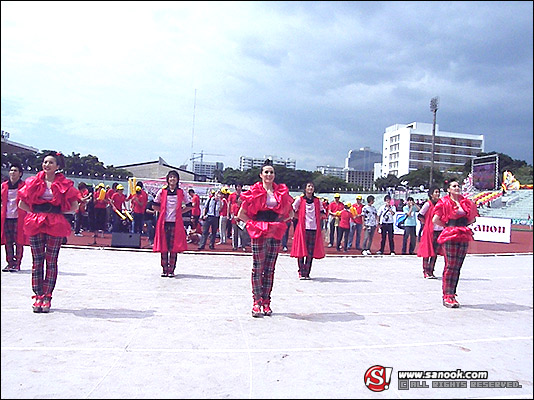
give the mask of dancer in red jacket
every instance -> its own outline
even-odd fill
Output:
[[[478,215],[476,206],[474,202],[462,196],[460,184],[454,179],[449,182],[447,190],[449,194],[439,200],[436,205],[434,211],[433,223],[445,227],[437,239],[438,243],[444,245],[445,255],[445,266],[442,279],[443,299],[444,306],[451,308],[458,308],[459,304],[456,299],[456,290],[460,275],[460,271],[467,253],[469,241],[473,241],[473,231],[467,226],[473,223]]]
[[[324,242],[322,237],[321,224],[321,214],[325,212],[321,200],[315,196],[314,192],[315,188],[313,182],[307,182],[304,194],[296,198],[293,204],[293,208],[296,214],[297,220],[290,256],[298,259],[298,265],[299,279],[310,279],[310,272],[313,259],[320,259],[325,257]]]
[[[9,171],[9,180],[1,184],[1,244],[5,245],[5,249],[7,265],[2,271],[7,272],[15,272],[20,271],[20,267],[23,254],[23,245],[29,245],[29,240],[23,231],[23,224],[26,213],[18,207],[18,192],[24,185],[24,181],[21,180],[23,173],[21,165],[17,164],[11,164]]]
[[[154,210],[159,212],[158,219],[156,225],[153,252],[161,252],[161,264],[163,271],[160,277],[174,277],[177,258],[177,254],[187,250],[187,238],[183,221],[182,214],[188,212],[191,208],[184,205],[191,202],[189,195],[185,193],[178,187],[179,181],[179,175],[177,171],[172,170],[168,172],[166,178],[168,184],[157,192],[153,205]]]
[[[32,274],[32,285],[36,300],[33,306],[33,311],[37,313],[46,313],[50,311],[52,294],[55,287],[58,273],[57,262],[59,251],[64,238],[68,237],[71,232],[71,226],[63,214],[74,214],[78,208],[81,195],[79,191],[74,187],[74,183],[58,171],[64,168],[64,156],[60,153],[52,152],[45,156],[42,163],[42,171],[35,176],[26,179],[25,184],[19,191],[19,207],[27,213],[24,223],[24,233],[29,236],[33,259]],[[46,274],[44,269],[46,259]]]
[[[253,258],[252,281],[253,302],[252,317],[262,317],[261,306],[265,315],[270,316],[272,312],[270,305],[275,266],[279,252],[282,238],[287,228],[286,222],[291,218],[293,213],[291,205],[293,200],[286,185],[274,183],[275,173],[271,160],[266,160],[261,169],[260,177],[262,181],[256,183],[246,192],[241,195],[243,202],[238,214],[238,218],[245,222],[247,230],[251,238]]]
[[[422,234],[417,254],[418,256],[423,258],[423,274],[425,279],[436,279],[434,272],[435,266],[437,259],[437,255],[443,253],[441,246],[437,241],[437,240],[443,229],[443,227],[432,222],[435,206],[440,198],[440,188],[436,186],[431,186],[428,193],[429,199],[422,207],[417,216],[423,226]]]

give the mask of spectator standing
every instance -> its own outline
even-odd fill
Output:
[[[124,194],[124,187],[122,184],[118,184],[115,191],[110,199],[110,205],[113,211],[112,217],[113,215],[112,222],[113,232],[127,232],[128,230],[126,224],[127,222],[124,216],[120,217],[119,212],[122,216],[122,212],[124,208],[124,204],[126,200],[126,196]]]
[[[260,171],[261,182],[256,182],[247,192],[242,194],[243,202],[238,213],[238,218],[244,221],[252,242],[253,264],[251,280],[253,299],[252,317],[262,317],[262,306],[264,315],[270,316],[272,312],[270,306],[276,261],[280,250],[281,240],[286,228],[286,221],[292,217],[292,206],[293,201],[286,184],[275,184],[275,171],[271,160],[266,160]]]
[[[467,253],[469,242],[473,240],[473,231],[467,226],[473,223],[478,215],[477,209],[475,203],[469,199],[461,195],[461,187],[458,181],[454,179],[448,183],[447,191],[449,193],[437,202],[434,210],[433,223],[443,226],[444,228],[438,238],[438,242],[444,246],[445,254],[445,266],[442,279],[443,305],[449,308],[458,308],[459,304],[456,299],[456,291],[460,275],[460,271]]]
[[[114,182],[111,187],[108,186],[106,190],[106,229],[109,233],[113,231],[113,222],[116,215],[113,208],[112,204],[112,200],[113,195],[117,192],[117,188],[120,183]]]
[[[315,196],[315,188],[313,182],[308,182],[305,187],[304,194],[296,198],[293,203],[293,209],[295,213],[297,222],[294,229],[294,236],[290,256],[298,259],[298,267],[299,279],[304,280],[310,279],[311,268],[313,259],[320,259],[325,257],[324,242],[322,235],[321,218],[321,214],[325,213],[321,200]]]
[[[328,212],[329,206],[329,202],[327,198],[323,198],[322,202],[324,213],[321,214],[321,229],[323,237],[323,241],[327,242],[326,241],[326,236],[328,232],[328,225],[329,217]]]
[[[94,189],[93,185],[88,185],[90,186],[87,186],[88,193],[90,194],[89,200],[86,204],[87,213],[88,221],[88,230],[92,232],[96,231],[95,230],[95,222],[94,201]]]
[[[396,211],[391,202],[391,196],[387,194],[384,198],[384,204],[378,209],[379,227],[381,230],[381,242],[380,249],[376,254],[383,254],[385,250],[386,237],[389,239],[389,249],[391,255],[395,255],[394,242],[394,228],[393,230],[394,216]]]
[[[329,204],[328,210],[329,220],[328,224],[329,230],[329,243],[328,247],[333,247],[334,243],[334,235],[337,239],[339,236],[338,228],[339,220],[339,213],[344,209],[344,205],[340,200],[341,195],[337,192],[334,196],[334,201]]]
[[[236,203],[239,199],[242,193],[242,187],[243,187],[242,183],[236,183],[235,187],[236,189],[236,191],[230,194],[228,199],[230,205]]]
[[[336,247],[337,251],[341,251],[341,244],[343,240],[343,251],[346,252],[348,251],[348,236],[350,228],[350,224],[353,219],[352,214],[350,211],[350,207],[353,205],[349,202],[344,205],[345,209],[340,212],[339,217],[339,222],[337,243]]]
[[[215,241],[218,228],[219,224],[220,206],[221,204],[220,199],[215,190],[211,190],[209,197],[204,207],[202,215],[203,225],[203,231],[201,240],[199,245],[198,250],[203,250],[211,231],[210,241],[209,248],[214,250]]]
[[[402,250],[402,254],[406,254],[409,239],[409,245],[408,250],[410,255],[414,255],[416,240],[417,213],[419,209],[415,203],[413,197],[407,197],[407,204],[403,206],[403,212],[405,212],[407,216],[404,225],[404,229]]]
[[[216,244],[226,244],[227,240],[227,228],[229,208],[229,204],[228,200],[229,194],[226,188],[222,188],[220,192],[220,199],[219,222],[219,227],[220,241]]]
[[[283,252],[287,252],[288,250],[288,244],[289,234],[291,226],[291,221],[287,221],[286,224],[286,229],[281,242],[282,250]]]
[[[178,172],[174,170],[170,170],[166,176],[167,185],[158,191],[155,197],[153,205],[153,209],[159,213],[155,233],[153,251],[161,253],[161,266],[163,270],[161,277],[174,277],[177,259],[177,254],[187,250],[187,238],[183,221],[182,214],[191,209],[185,205],[191,201],[188,194],[184,193],[182,189],[178,187],[180,178]]]
[[[375,197],[373,195],[369,195],[366,200],[367,200],[367,205],[363,207],[362,211],[365,233],[364,237],[362,255],[371,255],[371,247],[378,220],[377,211],[373,204],[374,204]]]
[[[238,217],[238,212],[242,202],[242,198],[238,198],[237,202],[231,204],[230,207],[231,208],[230,213],[230,219],[232,227],[232,249],[236,250],[241,247],[242,247],[245,242],[243,235],[246,231],[246,230],[240,228],[239,223],[240,221]]]
[[[188,190],[188,193],[191,199],[191,207],[192,205],[191,214],[191,226],[192,230],[196,230],[199,223],[200,215],[201,215],[200,198],[195,192],[192,188]]]
[[[154,196],[150,193],[148,193],[148,199],[144,217],[146,228],[146,232],[150,245],[153,245],[154,241],[155,229],[157,218],[157,213],[153,208],[154,200]]]
[[[352,214],[353,218],[351,221],[351,225],[349,233],[348,246],[349,250],[352,246],[352,242],[353,244],[355,234],[356,234],[355,241],[355,246],[356,250],[361,250],[361,244],[360,246],[362,229],[363,225],[362,212],[364,206],[362,202],[362,195],[356,195],[356,203],[351,206],[350,210]]]
[[[77,211],[75,215],[75,236],[83,236],[81,233],[82,228],[88,229],[88,216],[87,205],[91,198],[91,194],[90,194],[86,184],[83,182],[78,183],[78,190],[81,194],[81,198],[79,201],[79,206]]]
[[[94,192],[94,201],[95,223],[95,229],[102,232],[107,229],[107,214],[106,210],[107,204],[106,195],[107,191],[106,191],[104,183],[99,183],[96,188]]]
[[[64,239],[71,234],[71,226],[63,214],[72,214],[76,212],[81,195],[78,190],[74,187],[74,183],[58,171],[65,167],[64,158],[61,153],[52,152],[44,157],[42,164],[42,170],[34,176],[27,179],[24,186],[19,190],[19,207],[27,213],[24,223],[24,233],[29,236],[33,259],[32,270],[32,288],[35,294],[32,298],[36,299],[32,307],[35,313],[48,313],[51,307],[52,294],[55,287],[58,273],[57,261],[60,249]]]
[[[18,207],[18,195],[19,191],[24,185],[24,180],[22,182],[23,170],[21,165],[15,163],[10,165],[9,174],[9,179],[1,184],[1,242],[5,247],[5,251],[7,266],[1,271],[6,272],[19,272],[23,255],[23,246],[29,244],[29,239],[24,233],[23,227],[26,212]]]
[[[417,254],[418,256],[423,258],[423,270],[424,278],[429,279],[437,279],[434,275],[435,264],[437,259],[437,254],[442,254],[441,247],[437,241],[438,238],[444,228],[443,227],[432,222],[435,204],[437,203],[440,197],[440,189],[436,186],[431,186],[428,193],[430,199],[424,204],[423,204],[418,214],[418,218],[423,226],[423,231]]]
[[[135,193],[130,193],[126,200],[131,202],[132,209],[133,215],[133,220],[132,233],[142,233],[144,223],[146,208],[148,201],[148,195],[144,189],[144,184],[140,181],[136,183]]]

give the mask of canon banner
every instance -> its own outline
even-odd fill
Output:
[[[511,219],[506,218],[477,217],[475,222],[470,227],[474,233],[474,240],[483,241],[505,243],[510,243],[511,239]]]

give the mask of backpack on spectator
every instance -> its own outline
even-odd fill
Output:
[[[396,224],[397,228],[402,229],[406,228],[405,227],[405,225],[404,225],[407,218],[407,214],[403,214],[397,219]]]

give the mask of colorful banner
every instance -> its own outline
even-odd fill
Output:
[[[502,188],[506,193],[506,191],[515,190],[519,190],[521,186],[519,181],[516,180],[516,179],[510,171],[504,171],[503,174]]]

